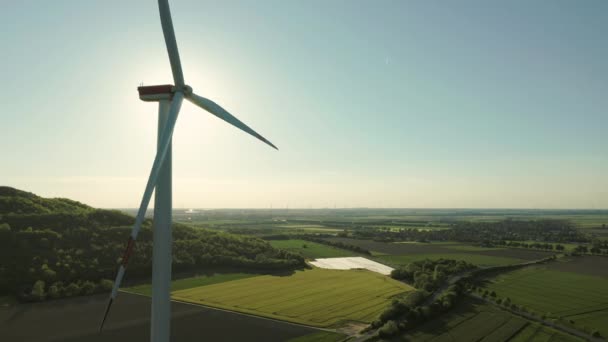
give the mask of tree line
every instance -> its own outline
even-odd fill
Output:
[[[522,220],[506,219],[501,221],[491,222],[478,222],[460,221],[451,223],[448,229],[424,230],[413,228],[407,228],[395,229],[391,228],[365,227],[349,230],[350,237],[361,239],[369,239],[382,242],[413,241],[425,242],[432,241],[456,241],[477,244],[490,244],[496,241],[506,241],[524,243],[529,240],[538,241],[551,241],[555,243],[575,242],[586,243],[590,240],[569,221],[565,220],[551,220],[547,219],[537,220]]]
[[[391,273],[391,278],[406,282],[418,289],[423,289],[430,292],[438,288],[452,275],[476,269],[478,267],[463,260],[441,259],[434,260],[426,259],[413,262],[395,269]]]

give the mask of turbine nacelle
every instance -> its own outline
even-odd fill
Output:
[[[142,86],[138,87],[139,96],[142,101],[151,102],[157,102],[163,100],[172,100],[174,94],[178,91],[183,93],[185,97],[189,97],[193,93],[192,89],[189,85],[185,85],[181,87],[179,87],[169,84],[164,85]]]

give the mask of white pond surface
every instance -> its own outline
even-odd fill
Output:
[[[322,258],[309,262],[313,265],[320,268],[331,269],[343,270],[354,269],[365,269],[385,275],[390,275],[393,268],[371,260],[361,257],[341,257],[337,258]]]

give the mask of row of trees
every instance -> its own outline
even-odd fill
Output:
[[[493,242],[492,245],[521,248],[538,249],[549,251],[562,251],[566,248],[560,244],[544,243],[538,242],[532,242],[530,243],[528,242],[512,241],[498,240],[500,241]]]
[[[423,289],[427,291],[433,291],[440,287],[447,280],[449,276],[463,272],[473,270],[477,268],[475,265],[462,260],[441,259],[435,260],[426,259],[410,263],[396,269],[391,272],[391,277],[411,284],[418,289]]]
[[[451,309],[456,303],[464,291],[464,286],[458,282],[451,285],[444,291],[431,304],[425,304],[425,299],[429,297],[429,292],[413,292],[418,297],[413,301],[408,301],[409,297],[404,300],[397,299],[393,301],[390,307],[381,314],[378,320],[372,322],[371,328],[379,328],[378,333],[381,338],[390,338],[412,329],[426,322]]]
[[[570,242],[589,242],[588,238],[576,229],[570,221],[562,220],[530,220],[526,221],[520,220],[507,219],[502,221],[492,222],[476,222],[460,221],[450,224],[450,229],[422,230],[415,228],[403,228],[398,230],[390,229],[383,230],[376,227],[362,227],[358,229],[353,229],[350,233],[353,238],[368,239],[387,242],[398,241],[458,241],[479,244],[486,244],[495,241],[516,241],[522,243],[529,240],[537,241]]]
[[[352,251],[358,253],[367,255],[371,255],[370,251],[362,247],[346,243],[339,241],[332,241],[324,239],[318,237],[319,235],[315,236],[311,235],[299,235],[298,238],[309,241],[327,245],[338,248]]]

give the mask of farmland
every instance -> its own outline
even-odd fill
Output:
[[[608,329],[605,324],[608,320],[608,276],[595,276],[579,272],[563,271],[572,267],[569,262],[578,262],[578,268],[584,270],[583,264],[594,260],[585,261],[586,257],[581,257],[570,261],[561,261],[541,266],[531,267],[503,274],[490,280],[486,286],[490,291],[494,291],[499,298],[510,298],[511,302],[524,307],[528,310],[540,315],[545,315],[549,318],[558,319],[575,328],[589,332],[597,330],[604,336],[608,335]]]
[[[489,342],[496,341],[556,341],[571,342],[582,341],[574,337],[531,323],[524,319],[494,307],[475,300],[465,300],[460,306],[446,314],[439,317],[406,334],[404,338],[413,341],[485,341]]]
[[[20,304],[9,308],[0,307],[0,341],[64,341],[68,342],[91,341],[107,341],[120,342],[145,341],[149,340],[150,326],[150,301],[148,297],[126,293],[120,293],[115,302],[103,332],[99,333],[99,321],[107,303],[107,294],[29,304]],[[171,341],[201,341],[201,332],[204,332],[205,340],[214,341],[284,341],[317,333],[316,329],[224,311],[172,302]]]
[[[315,326],[325,327],[334,326],[347,321],[370,322],[388,305],[391,297],[411,291],[411,287],[382,275],[367,271],[348,271],[317,269],[298,271],[290,276],[273,276],[267,275],[249,278],[173,292],[173,298],[180,301],[195,303],[267,317]]]
[[[273,247],[290,251],[301,255],[306,258],[312,259],[317,258],[322,258],[345,257],[358,255],[351,251],[350,251],[329,246],[309,241],[297,239],[290,239],[288,240],[273,240],[269,241]]]
[[[489,248],[453,242],[411,243],[395,243],[347,238],[339,238],[327,238],[327,240],[335,242],[341,242],[365,248],[371,251],[379,262],[387,263],[393,267],[406,264],[410,262],[425,259],[434,259],[445,258],[459,260],[463,260],[481,266],[497,266],[513,264],[531,260],[541,259],[551,255],[553,253],[541,251],[521,249],[494,247]]]
[[[239,279],[255,276],[257,274],[247,273],[228,273],[224,274],[220,273],[208,275],[202,275],[188,278],[173,280],[171,283],[171,290],[174,291],[195,287],[214,284]],[[125,289],[125,291],[150,296],[152,292],[151,284],[144,284],[131,287]]]

